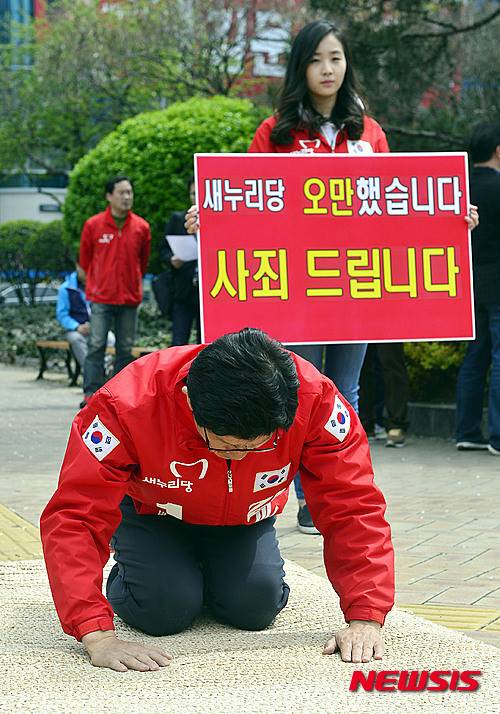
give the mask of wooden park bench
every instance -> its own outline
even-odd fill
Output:
[[[74,357],[68,340],[39,340],[35,343],[39,354],[39,371],[37,379],[43,379],[44,372],[50,368],[48,361],[52,352],[64,352],[65,364],[70,382],[69,386],[75,386],[80,373],[80,366]],[[154,348],[138,346],[134,346],[131,351],[134,358],[138,358],[156,351],[159,348]],[[115,347],[106,347],[106,355],[115,356]]]

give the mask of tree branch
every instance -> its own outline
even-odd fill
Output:
[[[404,136],[415,138],[420,138],[431,139],[447,143],[451,145],[461,145],[463,142],[463,136],[456,136],[449,134],[443,134],[436,132],[420,129],[411,129],[406,127],[384,124],[384,131],[398,133]]]
[[[413,33],[410,31],[403,32],[401,36],[402,39],[409,39],[407,38],[415,39],[440,38],[457,34],[460,34],[476,30],[485,25],[490,23],[498,16],[500,16],[500,8],[499,8],[481,20],[463,27],[452,26],[449,30],[442,32],[437,32]]]
[[[64,200],[61,200],[57,195],[38,186],[37,189],[39,194],[48,196],[54,200],[60,209],[62,209],[63,204]]]
[[[427,13],[421,17],[422,22],[430,23],[431,24],[448,29],[455,31],[458,29],[456,25],[450,22],[440,21],[431,17]]]
[[[49,164],[43,160],[36,156],[31,153],[31,151],[27,151],[26,154],[27,158],[35,164],[44,169],[49,173],[60,173],[68,177],[69,177],[69,171],[62,169],[57,169],[52,165]]]

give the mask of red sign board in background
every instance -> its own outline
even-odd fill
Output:
[[[464,220],[468,204],[466,153],[445,154],[376,154],[368,156],[326,155],[200,154],[195,157],[197,192],[200,220],[199,254],[202,313],[202,336],[205,342],[247,326],[258,327],[286,344],[379,341],[449,340],[473,338],[473,313],[469,230]]]

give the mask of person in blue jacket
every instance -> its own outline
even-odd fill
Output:
[[[86,277],[85,273],[78,263],[76,263],[76,270],[72,272],[61,286],[59,290],[56,314],[57,319],[66,332],[66,336],[75,357],[82,370],[88,351],[88,338],[90,330],[90,315],[89,306],[85,298],[85,287]]]

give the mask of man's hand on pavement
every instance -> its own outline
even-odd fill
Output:
[[[166,653],[155,647],[134,642],[120,640],[113,631],[96,631],[84,636],[82,641],[88,653],[92,666],[109,668],[116,671],[123,672],[130,670],[143,671],[155,671],[170,664],[173,658],[170,654]]]
[[[381,634],[381,626],[378,622],[368,621],[353,620],[347,627],[335,633],[325,646],[322,654],[333,654],[338,648],[343,661],[356,663],[369,662],[373,656],[374,659],[382,659],[384,651],[384,646]]]

